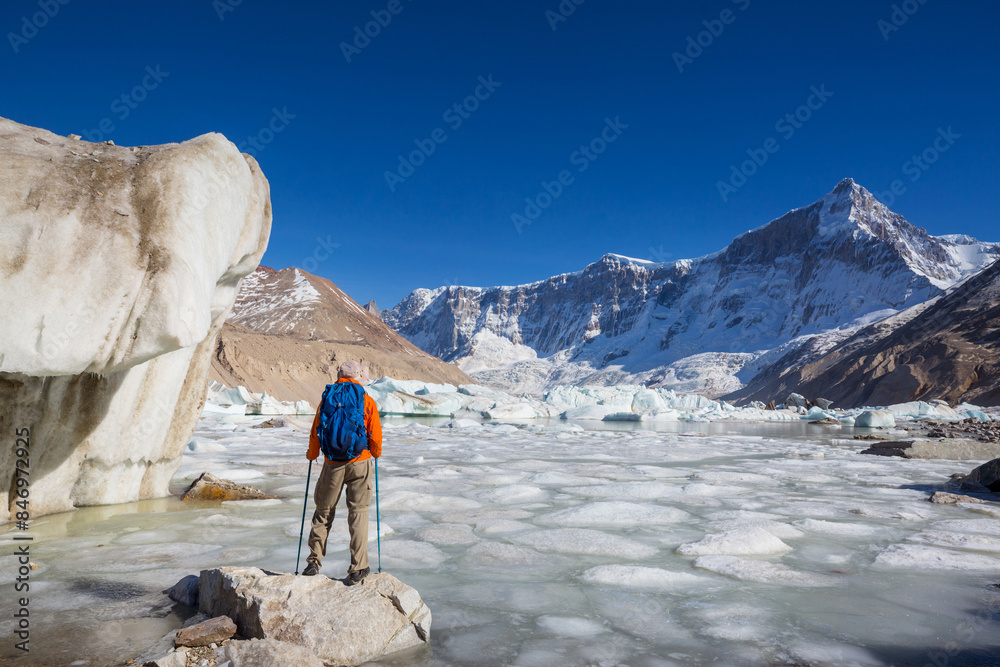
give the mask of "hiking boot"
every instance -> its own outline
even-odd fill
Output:
[[[362,568],[364,569],[349,573],[349,574],[345,582],[346,585],[350,586],[358,584],[362,584],[370,572],[370,568]]]
[[[321,568],[316,564],[310,561],[302,574],[305,576],[314,576],[318,574]]]

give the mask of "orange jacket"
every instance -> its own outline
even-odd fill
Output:
[[[365,392],[364,399],[364,420],[368,435],[368,441],[369,449],[364,450],[358,457],[346,462],[329,461],[337,465],[365,460],[373,457],[378,458],[381,454],[382,434],[377,405],[375,401]],[[318,408],[310,435],[307,459],[311,461],[317,459],[320,453],[320,445],[317,431],[319,423],[319,410]],[[337,382],[354,382],[359,385],[354,379],[342,378]]]

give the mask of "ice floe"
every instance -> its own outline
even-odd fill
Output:
[[[830,586],[836,583],[833,578],[810,573],[798,572],[780,563],[749,559],[726,555],[706,555],[696,559],[694,563],[695,567],[727,576],[738,580],[792,586]]]
[[[539,530],[524,534],[515,535],[512,540],[543,551],[551,551],[563,553],[609,556],[621,558],[640,559],[650,558],[658,552],[657,548],[628,538],[588,529],[554,529],[550,530]]]
[[[550,523],[568,526],[647,526],[668,525],[682,521],[690,517],[688,513],[679,509],[658,505],[642,504],[619,501],[593,502],[542,516],[539,520]]]
[[[923,569],[968,570],[1000,573],[1000,559],[987,556],[920,545],[908,544],[895,544],[885,549],[875,558],[875,565],[892,568]]]
[[[580,575],[580,579],[585,582],[603,585],[654,591],[672,591],[692,585],[702,583],[704,578],[690,573],[674,571],[651,567],[626,565],[604,565],[588,569]]]
[[[718,555],[774,555],[788,552],[793,549],[768,530],[758,526],[742,526],[719,533],[708,534],[697,542],[684,544],[677,548],[676,553],[687,556]]]

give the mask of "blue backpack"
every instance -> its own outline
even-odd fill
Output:
[[[368,435],[364,420],[364,402],[365,392],[361,386],[353,382],[339,382],[327,386],[324,391],[319,409],[319,421],[317,432],[322,452],[325,457],[333,461],[345,462],[355,458],[368,448]]]

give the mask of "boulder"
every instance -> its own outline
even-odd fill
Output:
[[[891,428],[895,427],[895,419],[892,413],[884,410],[869,410],[863,412],[855,418],[855,427],[866,428]]]
[[[187,654],[183,651],[173,651],[153,660],[142,663],[143,667],[186,667],[188,663]]]
[[[284,666],[307,667],[324,667],[324,663],[310,650],[294,643],[272,639],[254,639],[242,641],[234,641],[226,644],[224,656],[230,662],[232,667],[273,667]]]
[[[962,487],[971,488],[982,487],[993,492],[1000,492],[1000,458],[993,458],[993,459],[981,465],[973,470],[962,482]]]
[[[199,577],[196,575],[187,575],[165,592],[170,598],[179,603],[190,607],[197,608],[198,604],[198,597]]]
[[[235,621],[240,635],[248,638],[280,640],[304,647],[328,664],[353,665],[376,659],[387,654],[425,644],[429,639],[431,614],[417,591],[387,573],[369,575],[363,585],[347,586],[341,581],[322,576],[307,577],[268,572],[252,567],[227,567],[201,571],[199,601],[201,611],[211,616],[226,615]]]
[[[236,624],[227,616],[218,616],[179,630],[174,638],[175,646],[200,647],[219,643],[232,637],[236,632]]]
[[[172,630],[158,640],[141,654],[132,660],[132,664],[141,665],[164,665],[163,660],[173,652],[179,652],[183,658],[186,654],[183,650],[178,651],[175,647],[174,639],[179,630]],[[182,624],[182,628],[190,627],[207,620],[207,616],[199,612],[187,620]]]
[[[978,503],[984,503],[984,501],[980,499],[965,495],[957,494],[939,491],[928,498],[929,501],[936,504]]]
[[[202,409],[215,339],[235,298],[241,278],[254,270],[265,250],[272,220],[268,184],[255,160],[219,134],[209,134],[181,143],[132,149],[70,139],[0,118],[0,312],[0,431],[30,428],[32,517],[79,507],[165,496]],[[0,478],[0,522],[9,521],[15,497],[10,488],[13,475]],[[15,447],[0,447],[0,469],[13,470]]]
[[[883,441],[876,441],[866,449],[859,452],[862,454],[885,456],[906,457],[906,453],[913,445],[914,441],[897,441],[885,440]]]
[[[287,422],[283,419],[279,418],[272,418],[258,424],[251,427],[257,429],[278,428],[282,428],[287,426]]]
[[[224,501],[270,499],[277,498],[251,486],[236,484],[235,482],[217,477],[208,472],[203,472],[188,488],[181,500],[186,501]]]

